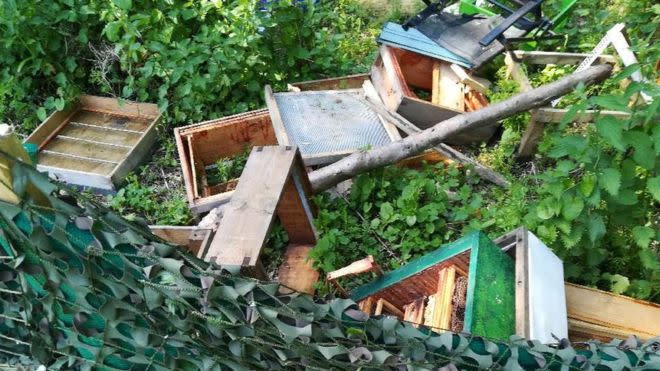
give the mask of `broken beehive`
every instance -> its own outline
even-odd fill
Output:
[[[26,143],[34,145],[37,150],[37,169],[46,172],[53,178],[75,185],[95,188],[101,190],[113,191],[127,173],[133,169],[148,155],[156,137],[155,126],[160,116],[160,112],[155,104],[120,102],[114,98],[107,98],[83,95],[71,109],[55,112],[49,117],[26,139]]]
[[[273,93],[269,85],[265,87],[265,96],[278,144],[283,145],[294,145],[298,147],[306,166],[328,164],[357,151],[363,149],[379,147],[401,138],[395,127],[374,112],[364,100],[364,93],[362,89],[329,90],[316,90]]]
[[[381,45],[379,55],[371,69],[371,81],[387,109],[396,112],[421,129],[426,129],[440,122],[462,113],[477,110],[488,105],[488,101],[480,90],[485,90],[485,82],[462,74],[459,66],[453,66],[447,62],[437,60],[402,49]],[[496,131],[496,126],[488,126],[451,137],[447,142],[451,144],[464,144],[488,141]]]
[[[237,184],[237,179],[232,179],[226,182],[215,183],[209,180],[210,174],[216,170],[217,162],[222,159],[229,158],[248,152],[254,146],[268,145],[277,143],[269,115],[267,110],[263,109],[207,121],[175,129],[174,133],[183,174],[184,183],[190,208],[196,214],[206,212],[219,205],[228,202]]]
[[[476,232],[447,245],[446,245],[407,264],[398,269],[384,274],[372,282],[353,289],[349,296],[357,302],[364,311],[370,314],[389,314],[418,325],[422,325],[438,330],[462,331],[493,338],[506,338],[515,332],[515,265],[512,259],[482,233]],[[331,273],[332,277],[336,279],[338,275]]]
[[[307,255],[316,242],[317,234],[313,224],[314,206],[307,200],[310,193],[310,187],[300,155],[296,147],[288,146],[259,146],[253,148],[234,194],[224,210],[224,214],[213,239],[206,251],[202,251],[200,257],[222,266],[241,266],[245,273],[262,279],[266,277],[260,258],[274,222],[277,217],[288,235],[289,243],[284,252],[284,262],[279,270],[279,280],[285,286],[300,292],[314,293],[313,285],[319,277],[307,259]]]

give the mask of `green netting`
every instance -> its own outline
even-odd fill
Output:
[[[658,338],[641,345],[633,340],[608,344],[590,342],[578,348],[565,344],[549,346],[513,337],[507,342],[495,342],[468,334],[436,333],[387,316],[371,317],[359,311],[353,300],[278,294],[279,285],[232,274],[233,267],[219,267],[207,264],[158,239],[144,226],[126,220],[73,192],[54,185],[32,168],[19,162],[13,162],[13,188],[24,202],[17,206],[0,202],[0,338],[0,364],[30,360],[57,369],[137,370],[308,369],[433,369],[446,366],[452,369],[502,368],[507,369],[589,369],[660,368]]]

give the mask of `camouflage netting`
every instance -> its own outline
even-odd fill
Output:
[[[19,206],[0,202],[0,363],[43,364],[55,369],[150,370],[189,369],[193,370],[311,368],[328,369],[430,369],[445,366],[449,369],[503,368],[510,369],[618,369],[633,368],[660,369],[660,353],[657,339],[642,345],[633,340],[603,344],[595,342],[583,344],[579,350],[567,344],[552,347],[516,338],[501,343],[450,332],[437,334],[388,317],[369,317],[358,310],[354,302],[343,299],[322,300],[305,295],[278,295],[278,284],[245,278],[205,263],[158,239],[143,226],[123,219],[110,211],[52,183],[28,165],[13,162],[13,188],[23,201]]]

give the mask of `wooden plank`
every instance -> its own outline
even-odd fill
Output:
[[[456,274],[456,269],[452,266],[441,269],[438,276],[437,292],[435,295],[435,304],[433,310],[430,326],[434,328],[449,330],[451,325],[452,305],[452,300],[454,293]]]
[[[298,82],[287,84],[288,91],[309,91],[332,90],[351,89],[360,88],[364,82],[369,79],[369,74],[355,74],[353,75],[323,79],[300,82]]]
[[[295,159],[295,163],[291,171],[291,176],[286,182],[283,193],[277,206],[277,214],[283,227],[287,232],[290,243],[297,244],[315,244],[317,240],[317,234],[314,224],[313,219],[315,211],[309,203],[307,198],[310,196],[309,187],[305,187],[302,182],[306,182],[306,174],[302,173],[303,165],[302,160],[298,154]]]
[[[432,95],[431,102],[435,105],[439,105],[440,99],[440,79],[441,79],[440,75],[441,61],[436,61],[433,66],[432,77],[432,89],[431,93]]]
[[[380,120],[392,141],[396,141],[402,138],[396,126],[385,116],[377,113]],[[382,105],[383,103],[376,89],[370,80],[363,81],[362,89],[364,93],[364,97],[370,96],[373,100]],[[372,106],[367,103],[370,107]]]
[[[40,153],[37,166],[37,170],[41,172],[47,172],[51,178],[59,181],[84,187],[89,187],[101,190],[113,190],[114,186],[109,175],[101,174],[94,172],[89,172],[82,170],[77,170],[76,167],[81,168],[89,166],[89,163],[81,160],[73,160],[69,159],[65,162],[60,159],[57,162],[58,166],[53,166],[47,163],[53,162],[55,156],[48,154]],[[107,166],[111,168],[115,165],[99,163],[95,165],[99,168]],[[42,159],[48,159],[48,161],[42,161]],[[66,168],[58,167],[63,165]]]
[[[619,338],[633,334],[644,340],[649,339],[660,334],[660,305],[570,283],[565,283],[565,289],[570,332],[582,331],[584,333],[589,334],[590,329],[598,328],[598,332],[594,333],[592,337],[606,336]],[[581,322],[589,326],[579,326]]]
[[[193,171],[190,160],[189,153],[189,140],[181,135],[182,128],[174,128],[174,134],[175,142],[177,147],[177,151],[179,156],[179,162],[181,167],[184,185],[186,192],[186,196],[190,207],[193,206],[195,199],[193,185],[194,178],[192,173]]]
[[[292,168],[297,151],[295,147],[272,146],[268,147],[255,147],[248,158],[246,165],[237,187],[225,211],[217,232],[209,248],[206,260],[213,260],[222,265],[235,265],[252,266],[256,265],[274,219],[277,206],[284,190]]]
[[[76,111],[70,119],[71,122],[96,127],[103,129],[136,133],[141,133],[145,132],[153,121],[150,121],[141,117],[125,117],[120,115],[108,113],[103,113],[92,111],[88,109]]]
[[[114,169],[112,176],[113,183],[116,184],[120,183],[127,174],[141,163],[145,161],[147,157],[151,154],[152,150],[157,138],[156,126],[162,117],[159,113],[149,124],[138,141],[126,155],[119,165]]]
[[[486,79],[473,76],[467,73],[464,68],[456,64],[451,64],[450,67],[461,83],[465,84],[474,90],[483,94],[485,94],[489,89],[492,83]]]
[[[196,198],[200,197],[201,191],[200,193],[198,178],[199,180],[199,175],[200,171],[204,171],[203,165],[198,163],[200,162],[196,159],[194,146],[192,144],[192,137],[187,135],[186,139],[188,143],[188,156],[190,163],[190,167],[193,181],[192,188],[193,193],[193,197]]]
[[[25,141],[27,143],[31,143],[37,145],[39,149],[43,148],[51,139],[57,135],[68,122],[70,118],[77,110],[77,106],[70,108],[72,109],[61,111],[57,111],[51,114],[44,122],[39,125]]]
[[[563,65],[577,65],[591,55],[588,53],[574,53],[558,52],[536,51],[528,51],[516,50],[512,52],[516,61],[526,63],[544,65],[550,64]],[[599,55],[595,63],[600,64],[607,63],[616,64],[616,58],[611,55]]]
[[[186,247],[192,254],[197,255],[205,240],[212,230],[199,228],[195,226],[179,226],[157,225],[150,225],[149,227],[152,233],[162,239],[174,244]]]
[[[74,125],[66,125],[59,134],[59,136],[64,136],[88,141],[92,141],[102,143],[129,146],[136,145],[140,138],[140,134],[118,131],[110,131],[101,129],[97,127]]]
[[[156,104],[133,102],[119,99],[86,95],[82,95],[79,99],[80,104],[83,108],[103,112],[110,112],[113,114],[119,114],[127,116],[147,119],[149,122],[155,120],[160,114],[158,107]]]
[[[465,112],[465,107],[464,102],[465,98],[465,89],[459,78],[451,68],[449,63],[443,62],[438,62],[439,65],[437,73],[438,77],[436,99],[438,100],[433,103],[442,107],[461,112]]]
[[[287,134],[280,112],[271,87],[267,84],[264,89],[265,93],[265,98],[266,104],[268,108],[275,136],[276,136],[278,144],[287,146],[291,144]]]
[[[514,237],[515,242],[513,254],[515,258],[515,274],[516,278],[515,299],[515,317],[516,334],[529,339],[530,333],[530,321],[529,298],[529,279],[528,251],[528,246],[527,233],[524,233],[524,230],[519,230]]]
[[[631,114],[626,112],[606,110],[586,110],[577,113],[571,122],[584,123],[592,123],[596,116],[609,116],[615,118],[615,119],[626,120],[630,118]],[[561,109],[544,107],[537,110],[536,121],[543,123],[557,123],[561,122],[564,116],[568,111],[568,109]]]
[[[389,111],[396,111],[404,95],[403,91],[404,87],[400,85],[399,81],[394,72],[386,69],[385,66],[382,55],[379,56],[371,67],[371,80],[382,101]]]
[[[315,291],[314,285],[318,282],[319,276],[319,272],[313,267],[313,263],[309,258],[309,252],[315,245],[300,245],[292,244],[287,246],[284,252],[283,261],[278,270],[278,280],[284,287],[280,287],[280,292],[287,293],[292,293],[289,289],[293,289],[293,291],[305,293],[313,295]]]
[[[358,305],[360,310],[370,315],[374,312],[372,310],[373,308],[373,304],[374,300],[373,297],[367,297],[367,298],[359,302]]]

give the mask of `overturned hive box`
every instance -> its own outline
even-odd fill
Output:
[[[209,181],[209,173],[214,170],[215,163],[224,158],[233,157],[245,152],[254,146],[261,146],[277,143],[269,115],[267,110],[263,109],[235,115],[178,128],[174,132],[188,200],[190,208],[196,214],[206,212],[219,205],[228,202],[237,183],[237,179],[215,184]]]
[[[114,98],[107,98],[83,95],[71,109],[53,113],[26,139],[26,143],[34,145],[38,152],[37,169],[46,172],[53,178],[75,185],[110,191],[114,191],[125,175],[137,166],[148,155],[156,137],[155,126],[160,116],[160,112],[155,104],[120,102]]]
[[[405,50],[382,45],[379,55],[371,69],[371,80],[380,97],[388,110],[398,113],[421,129],[426,129],[438,123],[465,112],[477,110],[488,105],[488,101],[482,93],[473,89],[465,83],[465,77],[458,76],[454,70],[460,67],[422,55]],[[492,125],[450,137],[447,142],[451,144],[465,144],[489,141],[496,129],[496,123]]]
[[[421,257],[396,270],[386,273],[377,279],[352,291],[350,296],[369,314],[390,314],[410,322],[439,330],[463,331],[492,338],[506,338],[515,332],[515,265],[513,260],[483,234],[476,232]]]

